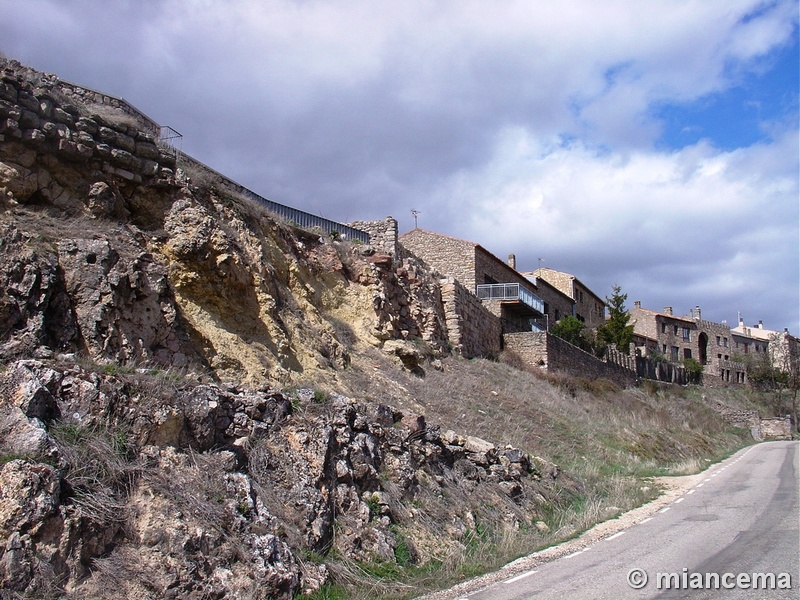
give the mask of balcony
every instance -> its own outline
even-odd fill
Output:
[[[500,284],[484,284],[476,286],[476,295],[483,301],[497,301],[521,304],[528,308],[539,316],[544,315],[544,302],[537,296],[524,287],[517,283],[504,283]]]

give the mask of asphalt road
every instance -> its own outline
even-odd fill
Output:
[[[460,596],[472,600],[582,599],[709,598],[729,598],[800,599],[800,442],[768,442],[749,447],[711,469],[682,495],[653,515],[637,522],[632,526],[600,540],[580,551],[534,568],[479,591]],[[634,589],[627,579],[633,569],[643,570],[648,582],[640,589]],[[775,574],[775,579],[753,579],[753,573]],[[791,589],[773,589],[787,583],[787,577],[780,574],[789,574]],[[631,577],[641,576],[638,570]]]

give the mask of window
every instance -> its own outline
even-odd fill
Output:
[[[678,361],[679,353],[679,348],[675,346],[671,346],[671,358],[673,362],[677,362]]]
[[[662,334],[666,334],[666,330],[667,326],[666,323],[661,323],[661,332]]]
[[[674,325],[673,328],[674,329],[673,334],[677,336],[678,334],[679,329],[678,325]]]
[[[716,336],[716,345],[719,346],[721,345],[721,336],[717,335],[719,336]]]
[[[685,348],[684,351],[684,359],[691,359],[692,357],[692,353],[691,349],[687,348]]]
[[[690,341],[690,329],[685,327],[683,328],[682,329],[682,339],[687,342]]]
[[[725,337],[723,339],[723,345],[724,347],[728,347],[728,339],[729,338]]]

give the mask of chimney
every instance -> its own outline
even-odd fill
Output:
[[[511,268],[516,270],[516,257],[514,253],[510,253],[508,256],[508,264]]]
[[[763,329],[763,322],[764,321],[760,320],[758,322],[758,327],[759,329]]]
[[[695,307],[695,319],[698,321],[702,320],[701,319],[701,309],[699,305]]]
[[[638,300],[634,302],[634,307],[638,309],[641,309],[641,301],[638,301]]]
[[[668,307],[664,307],[663,312],[668,315],[673,315],[673,308],[670,306],[666,306]]]

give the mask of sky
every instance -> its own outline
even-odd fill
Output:
[[[403,0],[392,3],[355,0],[0,0],[0,53],[78,84],[124,98],[156,121],[182,133],[182,150],[271,200],[341,222],[396,217],[401,235],[414,227],[413,209],[421,228],[476,242],[502,259],[514,252],[520,271],[543,266],[572,273],[601,297],[611,296],[613,286],[653,311],[670,305],[679,316],[700,305],[704,319],[736,325],[738,320],[800,335],[800,188],[798,0]]]

